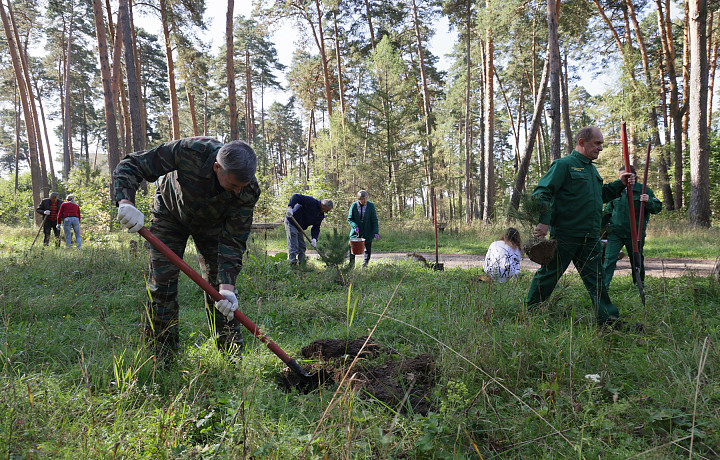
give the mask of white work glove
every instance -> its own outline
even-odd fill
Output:
[[[312,239],[311,242],[311,246],[312,244],[313,248],[317,248],[317,241],[316,239]]]
[[[288,209],[286,213],[286,216],[289,217],[293,217],[293,209],[289,207],[288,208]]]
[[[58,224],[56,225],[56,229],[60,230],[59,229],[62,227],[60,226],[62,225]]]
[[[49,210],[45,210],[44,213],[44,215],[50,215],[51,211]]]
[[[215,302],[215,308],[224,316],[230,321],[234,318],[233,312],[238,309],[238,301],[236,296],[233,291],[227,290],[220,290],[219,292],[225,299]]]
[[[137,232],[144,227],[144,215],[134,205],[125,203],[120,205],[118,209],[118,219],[123,226],[131,233]]]

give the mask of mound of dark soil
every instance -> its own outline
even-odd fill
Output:
[[[428,354],[421,354],[414,358],[387,362],[378,366],[372,367],[362,371],[355,385],[365,397],[374,398],[397,410],[405,412],[411,407],[413,412],[425,415],[431,409],[430,396],[435,378],[435,365],[432,356]]]
[[[301,350],[303,357],[316,359],[327,360],[334,358],[340,358],[346,355],[353,356],[358,356],[363,345],[368,337],[361,337],[359,338],[350,340],[338,339],[324,339],[315,341]],[[367,358],[371,357],[380,350],[380,346],[374,342],[370,341],[365,347],[359,357]]]
[[[435,362],[430,354],[424,354],[411,358],[402,358],[393,350],[383,348],[370,340],[361,353],[362,347],[368,337],[362,337],[355,339],[325,339],[315,341],[302,349],[302,354],[305,358],[323,360],[322,368],[315,363],[315,369],[309,371],[318,373],[311,379],[297,375],[287,368],[278,376],[278,386],[287,391],[295,388],[302,392],[308,392],[323,384],[339,380],[346,370],[348,361],[341,358],[358,356],[364,359],[355,364],[356,370],[352,385],[363,398],[378,400],[395,410],[425,414],[431,409],[430,397],[436,374]]]

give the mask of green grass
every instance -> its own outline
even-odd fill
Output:
[[[334,386],[306,395],[282,393],[274,384],[274,376],[284,365],[262,345],[246,337],[246,353],[241,364],[228,363],[215,349],[208,335],[200,290],[181,274],[181,351],[177,365],[164,372],[154,372],[138,331],[147,297],[144,274],[148,260],[142,245],[134,258],[128,247],[128,234],[96,235],[89,231],[82,252],[36,246],[29,252],[34,230],[1,227],[0,242],[0,450],[5,458],[202,458],[347,458],[558,458],[688,458],[691,440],[694,458],[716,458],[720,453],[719,283],[711,278],[646,279],[647,307],[641,304],[629,277],[614,277],[611,296],[625,318],[647,324],[645,334],[602,332],[595,327],[587,295],[578,276],[566,275],[545,308],[528,316],[521,305],[532,273],[503,285],[477,282],[480,269],[432,272],[410,262],[394,264],[372,263],[368,269],[351,271],[347,280],[353,283],[349,308],[348,287],[337,283],[334,275],[312,262],[306,271],[291,270],[285,263],[264,259],[261,239],[254,243],[239,279],[241,309],[294,358],[303,346],[319,338],[361,337],[374,327],[389,302],[387,313],[379,323],[373,339],[407,357],[426,352],[434,356],[438,371],[430,415],[397,415],[382,405],[344,388],[334,397]],[[191,247],[185,260],[198,267]],[[598,384],[584,376],[599,373]]]
[[[645,250],[646,257],[661,258],[682,258],[715,259],[720,255],[717,242],[720,241],[720,227],[716,226],[708,229],[689,229],[687,222],[673,213],[666,213],[651,217],[646,239]],[[440,253],[473,254],[484,254],[492,242],[500,239],[509,224],[519,228],[524,239],[528,238],[530,234],[529,229],[520,227],[518,223],[484,225],[480,223],[470,225],[450,223],[444,231],[438,233],[439,249]],[[381,222],[380,233],[381,239],[373,243],[373,252],[434,252],[435,248],[434,232],[431,222],[401,221],[397,222]],[[284,226],[267,232],[267,240],[262,233],[255,235],[257,244],[270,250],[287,251]],[[329,228],[322,226],[321,237]],[[349,233],[349,229],[342,228],[342,232]]]

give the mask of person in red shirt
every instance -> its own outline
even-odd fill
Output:
[[[80,250],[82,242],[80,230],[80,222],[81,216],[79,206],[75,203],[73,195],[68,195],[65,202],[60,206],[57,217],[57,228],[59,229],[61,222],[64,228],[64,231],[67,248],[72,248],[72,241],[71,228],[74,233],[78,250]]]
[[[55,233],[56,241],[56,247],[59,247],[60,243],[59,236],[59,228],[56,227],[57,215],[59,209],[63,203],[63,201],[59,199],[59,194],[56,192],[52,192],[49,198],[43,199],[36,211],[37,213],[45,216],[43,223],[44,237],[44,245],[47,246],[50,240],[51,231]]]

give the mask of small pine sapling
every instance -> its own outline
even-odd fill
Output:
[[[327,267],[334,267],[339,269],[348,261],[348,236],[334,228],[332,234],[326,232],[322,239],[318,241],[319,253],[321,260],[325,263]]]

